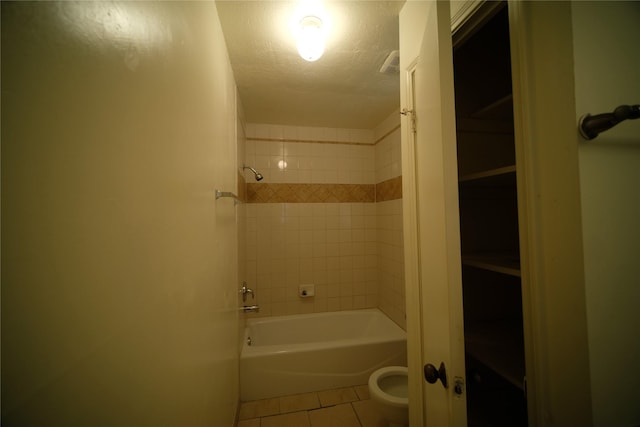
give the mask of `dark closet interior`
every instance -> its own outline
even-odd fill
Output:
[[[506,3],[488,3],[453,36],[460,217],[467,388],[467,412],[469,427],[502,426],[527,426],[523,332],[516,175],[508,15]]]

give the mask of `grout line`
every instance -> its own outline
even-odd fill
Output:
[[[286,412],[282,412],[280,399],[284,397],[291,397],[304,395],[309,393],[303,393],[292,395],[278,397],[278,413],[275,414],[259,416],[254,418],[243,420],[238,420],[238,422],[243,421],[248,421],[254,419],[259,419],[261,425],[263,419],[266,418],[300,412],[305,412],[308,420],[310,421],[309,412],[337,406],[338,405],[349,404],[357,419],[360,426],[363,427],[363,423],[358,414],[353,404],[355,402],[365,401],[371,399],[362,399],[356,390],[356,386],[349,387],[345,387],[352,389],[358,400],[347,402],[340,402],[323,407],[318,394],[320,392],[315,392],[319,406],[315,408],[299,410]],[[240,402],[245,404],[256,401],[251,401],[247,402]],[[335,390],[333,389],[321,390],[324,391]],[[358,385],[363,386],[364,384]]]
[[[352,410],[353,411],[360,426],[361,427],[363,427],[363,423],[358,414],[358,413],[353,405],[353,402],[350,402],[350,403]],[[360,401],[362,400],[357,400]]]

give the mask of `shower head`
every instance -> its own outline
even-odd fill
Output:
[[[243,170],[245,169],[249,169],[254,173],[256,181],[260,181],[264,178],[263,175],[258,172],[253,168],[248,166],[243,166]]]

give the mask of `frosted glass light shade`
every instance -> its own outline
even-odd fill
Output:
[[[298,37],[298,51],[301,57],[307,61],[312,62],[320,58],[324,52],[325,45],[324,36],[322,29],[322,21],[318,18],[314,16],[306,16],[300,22],[300,31]]]

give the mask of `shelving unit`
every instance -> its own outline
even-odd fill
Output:
[[[518,258],[511,254],[476,254],[472,255],[462,255],[462,265],[474,267],[512,276],[520,277],[520,263]]]
[[[485,178],[497,177],[505,174],[515,173],[516,169],[515,165],[506,166],[497,168],[464,175],[459,177],[459,182],[466,182],[479,180]]]
[[[511,92],[511,73],[507,8],[506,3],[482,23],[475,22],[476,27],[463,33],[467,36],[459,44],[454,36],[454,68],[456,103],[459,185],[459,204],[460,208],[465,345],[467,354],[468,426],[501,425],[526,426],[525,361],[522,315],[517,195],[513,116],[513,98]],[[504,401],[513,402],[507,414],[501,406]]]
[[[512,107],[513,99],[512,94],[509,93],[474,112],[469,117],[486,120],[503,120],[503,118],[512,114]]]
[[[524,349],[522,345],[522,328],[518,325],[510,324],[503,322],[478,322],[468,327],[465,333],[465,343],[467,347],[467,352],[510,383],[524,392]]]

